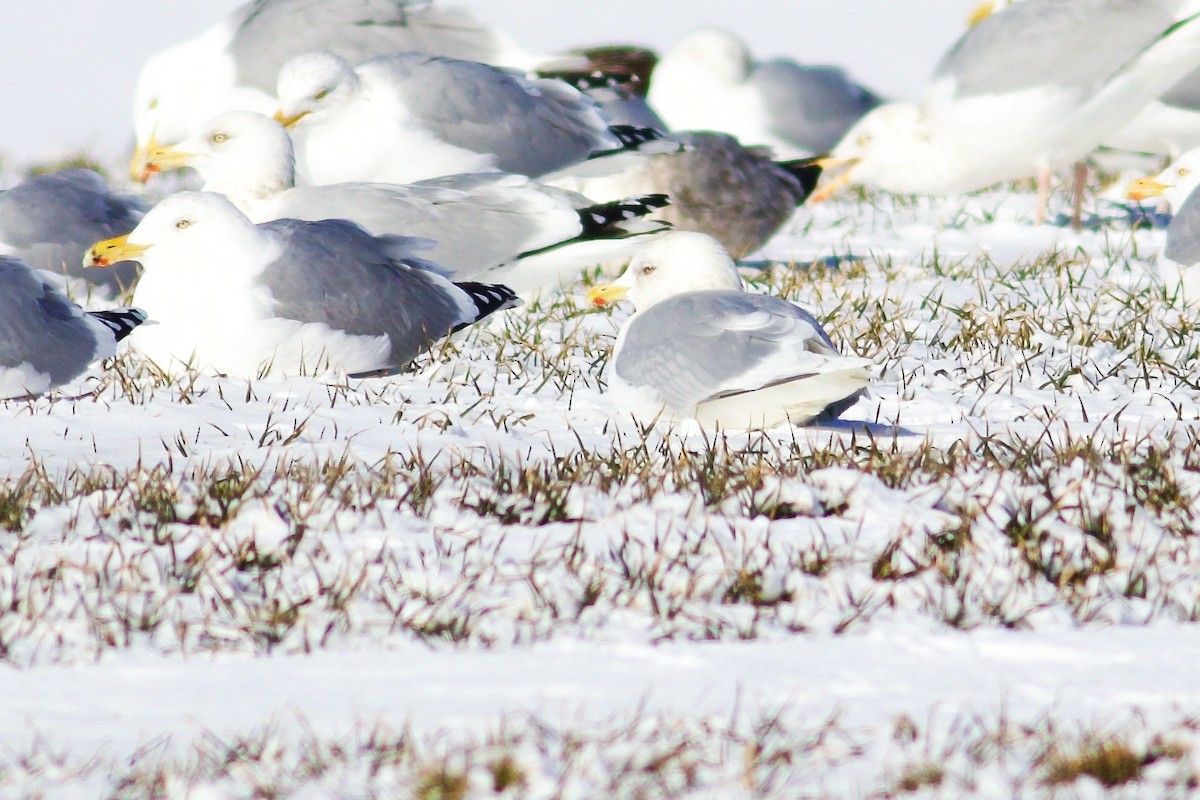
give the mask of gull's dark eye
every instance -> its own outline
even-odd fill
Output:
[[[225,133],[221,132],[217,132],[212,135],[211,140],[213,143],[218,144],[222,143],[228,140],[229,136]]]
[[[187,219],[182,219],[176,222],[176,227],[179,229],[184,229],[190,226],[191,222]]]
[[[649,275],[656,271],[656,266],[647,264],[649,265],[644,265],[641,269],[641,273],[644,275]]]
[[[315,101],[319,101],[325,98],[330,93],[330,89],[322,89],[314,95],[312,99]]]

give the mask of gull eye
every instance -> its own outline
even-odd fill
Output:
[[[644,275],[649,275],[654,273],[656,269],[655,265],[647,264],[649,265],[644,265],[641,269],[641,273]]]
[[[151,100],[148,106],[149,110],[156,110],[159,105],[159,100],[156,98]]]
[[[223,132],[216,132],[211,137],[211,141],[216,144],[222,143],[228,140],[229,136]]]
[[[191,225],[191,221],[187,219],[180,219],[176,224],[176,229],[185,229]]]
[[[329,95],[330,91],[329,89],[323,89],[313,95],[312,99],[315,101],[319,101],[324,99],[325,97]]]
[[[1189,175],[1191,171],[1189,167],[1181,167],[1177,170],[1177,174],[1182,177]]]
[[[866,134],[859,136],[856,143],[860,147],[865,147],[870,144],[873,138],[869,135]]]

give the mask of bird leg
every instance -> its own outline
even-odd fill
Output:
[[[1086,161],[1079,161],[1074,166],[1072,190],[1072,229],[1078,233],[1082,228],[1082,208],[1085,190],[1089,169]]]
[[[1048,165],[1044,165],[1039,168],[1037,176],[1037,204],[1035,218],[1035,224],[1041,225],[1046,221],[1050,186],[1051,170]]]

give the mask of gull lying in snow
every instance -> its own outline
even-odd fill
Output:
[[[1158,257],[1158,268],[1167,291],[1191,305],[1200,304],[1200,192],[1195,191],[1200,185],[1200,148],[1186,153],[1158,175],[1133,181],[1127,189],[1128,196],[1138,201],[1151,197],[1163,197],[1170,205],[1174,214],[1167,228],[1166,244]]]
[[[55,173],[38,175],[7,191],[0,191],[0,253],[17,257],[29,265],[65,277],[73,293],[84,294],[94,288],[107,299],[114,299],[125,289],[131,288],[137,277],[137,265],[131,262],[119,263],[111,273],[98,275],[81,267],[82,254],[94,241],[127,233],[133,229],[145,213],[146,203],[141,199],[114,193],[99,175],[90,170],[73,169]]]
[[[465,9],[415,0],[258,0],[241,5],[199,36],[153,55],[140,71],[135,92],[134,119],[138,149],[132,167],[135,174],[141,172],[141,154],[158,142],[178,141],[215,114],[236,109],[271,113],[275,107],[274,95],[278,73],[288,59],[312,50],[329,50],[355,63],[380,54],[399,51],[416,51],[526,69],[533,68],[540,58],[519,49],[511,39],[486,25]]]
[[[617,175],[562,182],[597,200],[660,193],[669,196],[671,204],[655,214],[655,218],[670,223],[676,230],[702,232],[714,237],[737,260],[761,248],[794,214],[812,192],[822,171],[816,158],[775,163],[758,149],[744,148],[732,137],[712,131],[671,133],[666,138],[686,146],[678,152],[649,155]]]
[[[130,235],[95,244],[85,258],[94,267],[125,259],[138,260],[145,268],[133,299],[159,323],[134,334],[130,344],[164,369],[180,364],[241,377],[330,373],[360,374],[401,369],[440,338],[516,302],[507,287],[450,283],[432,264],[412,256],[413,240],[400,237],[374,237],[344,219],[315,222],[284,220],[255,225],[220,194],[185,192],[172,195],[150,211]]]
[[[1026,0],[981,21],[965,33],[941,61],[921,103],[890,103],[873,110],[848,132],[834,150],[825,174],[831,183],[818,192],[817,200],[849,181],[895,192],[940,195],[972,191],[1006,180],[1039,176],[1038,221],[1044,219],[1050,171],[1078,161],[1137,114],[1146,104],[1200,64],[1200,21],[1194,0]],[[1081,201],[1081,182],[1077,182],[1076,204]]]
[[[558,79],[529,79],[484,64],[413,53],[397,53],[370,59],[356,66],[329,52],[309,52],[288,61],[280,72],[277,90],[280,106],[277,118],[288,128],[295,142],[297,171],[306,184],[324,184],[357,181],[404,183],[450,174],[496,170],[537,177],[576,166],[591,159],[635,149],[657,137],[652,130],[612,127],[592,100]]]
[[[674,130],[718,130],[735,136],[742,144],[770,146],[777,156],[791,158],[827,152],[857,120],[880,102],[877,96],[851,81],[841,69],[835,67],[802,65],[784,58],[755,63],[745,42],[723,30],[704,27],[689,34],[661,58],[652,73],[648,97],[650,104]]]
[[[473,278],[501,281],[518,292],[529,292],[575,281],[583,269],[611,260],[628,258],[638,246],[638,236],[664,229],[661,223],[642,222],[640,218],[667,203],[665,196],[655,195],[596,205],[583,197],[536,183],[525,176],[493,173],[448,176],[416,184],[342,183],[316,187],[295,187],[292,142],[279,123],[258,113],[238,111],[219,115],[176,146],[155,148],[147,152],[146,169],[151,172],[186,167],[195,168],[205,180],[204,190],[224,194],[255,223],[286,218],[308,220],[346,218],[375,235],[406,235],[434,240],[435,246],[422,254],[460,279]]]
[[[97,312],[84,312],[71,302],[39,272],[16,258],[0,255],[0,398],[10,398],[41,394],[78,376],[94,361],[114,355],[116,343],[147,319],[143,310],[126,308]]]
[[[784,299],[744,292],[735,265],[712,237],[690,232],[672,232],[646,245],[617,282],[592,289],[587,299],[602,307],[628,295],[637,311],[623,326],[607,366],[608,385],[615,407],[643,422],[695,419],[702,425],[729,428],[767,427],[785,421],[801,424],[858,392],[870,382],[870,360],[840,355],[820,324],[811,315]]]

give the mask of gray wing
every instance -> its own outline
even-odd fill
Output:
[[[800,348],[832,356],[838,353],[819,323],[808,313],[781,298],[730,291],[709,291],[681,294],[655,304],[630,321],[615,362],[616,375],[634,386],[649,386],[657,390],[670,407],[681,409],[715,396],[738,386],[738,378],[767,367],[769,361]],[[778,380],[800,376],[799,364],[795,373],[788,372],[788,364],[780,364]],[[818,337],[809,336],[812,328]]]
[[[467,277],[513,260],[526,252],[557,244],[578,234],[580,228],[578,216],[567,204],[558,201],[523,177],[493,174],[452,176],[406,186],[360,183],[337,184],[320,187],[299,187],[280,194],[272,210],[277,217],[310,220],[337,218],[349,219],[375,235],[405,235],[433,240],[437,244],[422,255],[460,276]]]
[[[953,76],[958,97],[1019,90],[1034,85],[1051,83],[1090,94],[1098,90],[1108,79],[1166,33],[1183,3],[1178,0],[1025,0],[987,18],[967,31],[944,57],[934,72],[934,80]]]
[[[805,66],[786,59],[774,59],[758,65],[748,79],[763,99],[769,116],[769,128],[772,133],[802,149],[818,154],[826,153],[840,141],[845,132],[865,114],[881,102],[879,97],[850,80],[842,69],[831,66]]]
[[[463,304],[471,302],[453,285],[410,255],[404,240],[373,237],[354,224],[339,219],[311,222],[281,220],[262,224],[278,236],[283,245],[282,255],[265,269],[259,279],[276,300],[275,314],[305,323],[322,323],[351,335],[388,336],[392,346],[392,368],[402,367],[459,324],[476,319]]]
[[[90,170],[74,169],[57,173],[38,175],[11,189],[0,193],[0,241],[9,246],[14,254],[32,266],[115,289],[131,287],[136,280],[139,268],[132,262],[122,262],[110,270],[85,270],[82,266],[83,255],[87,248],[101,240],[130,233],[147,210],[144,200],[112,193],[100,176]]]
[[[1186,76],[1160,97],[1160,101],[1166,105],[1193,111],[1200,110],[1200,69],[1197,69]]]
[[[1167,239],[1164,255],[1171,260],[1186,267],[1200,263],[1200,191],[1193,191],[1184,201],[1171,219],[1167,229]]]
[[[556,79],[526,79],[516,74],[480,63],[408,53],[370,59],[357,67],[361,76],[375,75],[395,86],[402,102],[422,125],[441,140],[478,153],[494,153],[498,170],[533,176],[542,175],[583,161],[590,153],[620,146],[595,103],[572,87]]]
[[[642,172],[647,182],[644,191],[663,192],[671,197],[671,204],[657,215],[683,230],[696,230],[715,236],[735,259],[757,250],[790,218],[810,192],[797,177],[759,152],[743,147],[732,136],[710,132],[688,132],[669,135],[671,139],[688,145],[689,149],[675,153],[652,155],[645,160]]]
[[[227,49],[235,61],[238,84],[257,88],[274,96],[278,72],[286,61],[304,52],[319,50],[334,52],[354,64],[379,54],[400,51],[416,51],[490,63],[500,55],[502,44],[493,32],[467,10],[411,0],[258,0],[238,11],[244,17]]]
[[[27,364],[40,372],[49,374],[52,386],[64,383],[85,371],[90,363],[98,357],[98,345],[95,333],[83,318],[81,311],[27,265],[15,258],[0,256],[0,367],[11,368]]]

